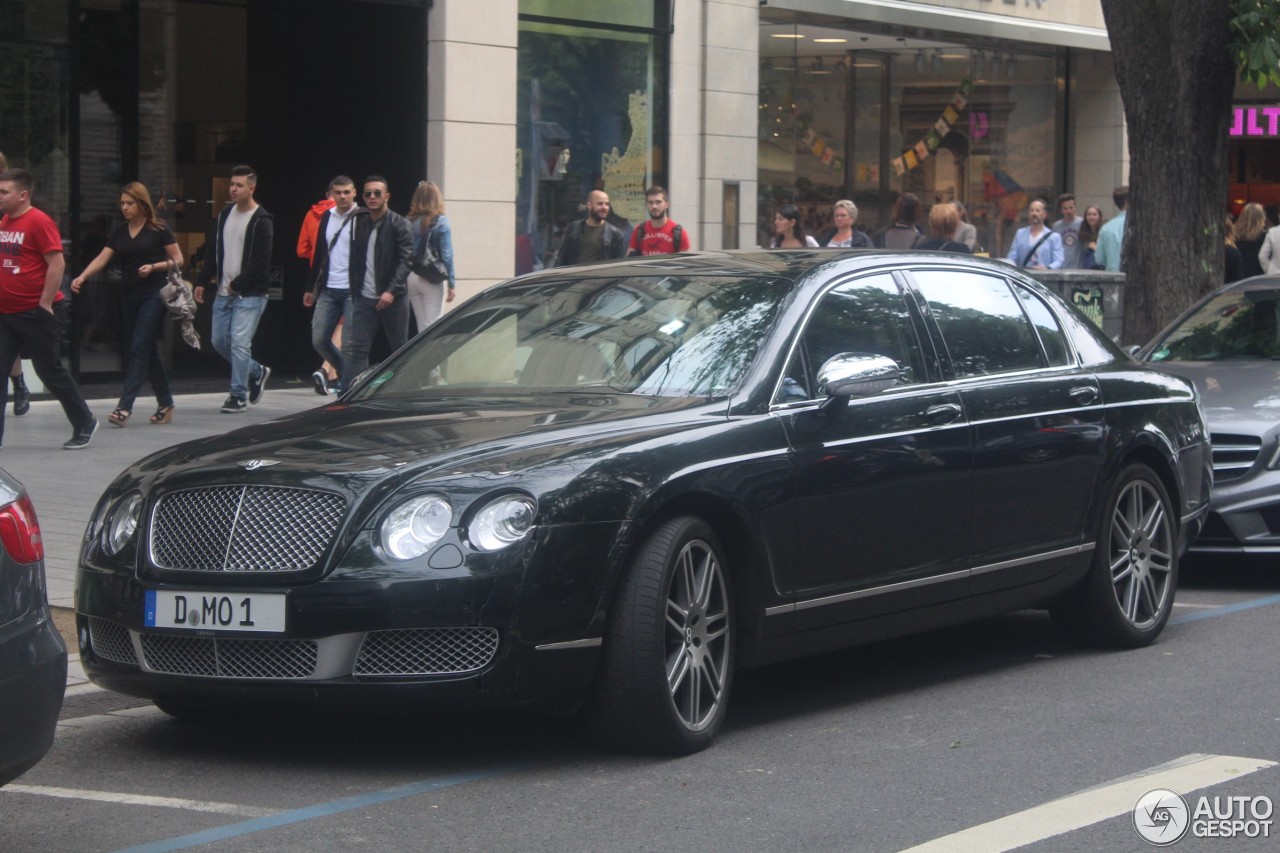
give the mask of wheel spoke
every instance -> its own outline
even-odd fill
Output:
[[[677,602],[669,598],[667,599],[666,620],[667,624],[678,634],[683,638],[683,634],[688,621],[688,610],[680,606],[681,605]]]
[[[704,552],[703,558],[700,562],[695,577],[697,585],[692,592],[691,602],[701,606],[705,608],[712,593],[717,568],[710,552]]]
[[[686,722],[690,724],[697,724],[702,718],[702,684],[701,667],[692,666],[688,685],[689,697],[688,697]]]
[[[1110,566],[1113,582],[1117,583],[1130,575],[1132,571],[1132,567],[1127,550],[1120,554]]]
[[[1124,601],[1123,608],[1126,618],[1131,622],[1136,621],[1136,615],[1140,593],[1139,583],[1137,578],[1131,576],[1128,579],[1124,592]]]
[[[673,697],[679,691],[681,684],[688,674],[691,666],[690,656],[685,646],[681,644],[675,654],[670,660],[667,669],[667,677],[670,691]]]
[[[681,552],[677,570],[680,584],[683,588],[677,592],[683,592],[683,600],[686,605],[691,605],[694,600],[694,593],[695,585],[693,559],[690,549],[687,548]]]

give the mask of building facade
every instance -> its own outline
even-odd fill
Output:
[[[187,257],[197,256],[223,202],[229,167],[247,161],[260,172],[258,200],[276,216],[276,287],[256,345],[266,363],[303,376],[315,367],[302,297],[308,270],[293,249],[304,214],[335,174],[387,176],[394,209],[404,212],[419,180],[441,184],[452,224],[460,298],[547,263],[591,188],[608,191],[617,223],[627,229],[644,218],[644,188],[660,183],[696,249],[738,248],[764,244],[776,205],[794,200],[816,230],[837,198],[855,199],[864,230],[878,229],[899,193],[914,192],[926,203],[963,200],[988,252],[1003,253],[1028,199],[1068,191],[1111,214],[1110,190],[1128,177],[1123,116],[1098,0],[284,0],[7,0],[0,58],[0,152],[37,176],[37,200],[62,226],[73,274],[92,258],[115,221],[117,188],[135,178],[149,185]],[[108,272],[77,298],[67,355],[83,379],[118,377],[122,367],[118,284]],[[175,334],[164,349],[178,377],[225,370],[215,354],[187,350]]]

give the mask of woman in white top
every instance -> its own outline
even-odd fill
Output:
[[[1280,273],[1280,226],[1275,226],[1268,230],[1258,254],[1258,258],[1264,273],[1269,274]]]
[[[442,315],[444,303],[455,299],[455,285],[451,231],[440,189],[433,181],[423,181],[414,192],[408,217],[414,241],[415,257],[421,240],[430,240],[436,255],[448,267],[448,279],[435,284],[412,272],[407,275],[407,295],[416,323],[416,334],[434,322]]]
[[[770,243],[770,248],[799,248],[808,247],[815,248],[820,246],[814,237],[806,235],[800,221],[801,213],[795,204],[788,203],[780,206],[774,218],[774,229],[775,233]]]

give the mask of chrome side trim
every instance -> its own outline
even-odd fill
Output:
[[[782,605],[766,609],[765,616],[772,616],[845,602],[955,580],[966,578],[970,574],[968,569],[941,575],[907,581],[840,594]]]
[[[931,577],[896,583],[840,594],[769,607],[764,610],[764,616],[769,617],[901,591],[933,584],[966,578],[976,575],[1095,550],[1095,543],[1090,542],[1057,550]]]
[[[982,566],[971,569],[971,575],[978,575],[1071,555],[1094,550],[1097,543],[1092,542],[1056,550],[1051,552],[1003,561]]]
[[[535,650],[540,651],[549,651],[566,650],[586,648],[601,646],[603,641],[602,637],[591,638],[545,644],[535,646]]]

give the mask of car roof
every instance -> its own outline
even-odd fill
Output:
[[[1004,262],[953,253],[917,251],[907,252],[888,250],[810,248],[806,249],[762,249],[718,250],[624,258],[596,263],[550,269],[520,277],[516,283],[531,283],[574,277],[677,275],[722,276],[764,275],[796,280],[817,271],[837,267],[846,267],[851,270],[884,266],[947,263],[973,268],[985,268],[1007,276],[1017,270]]]

